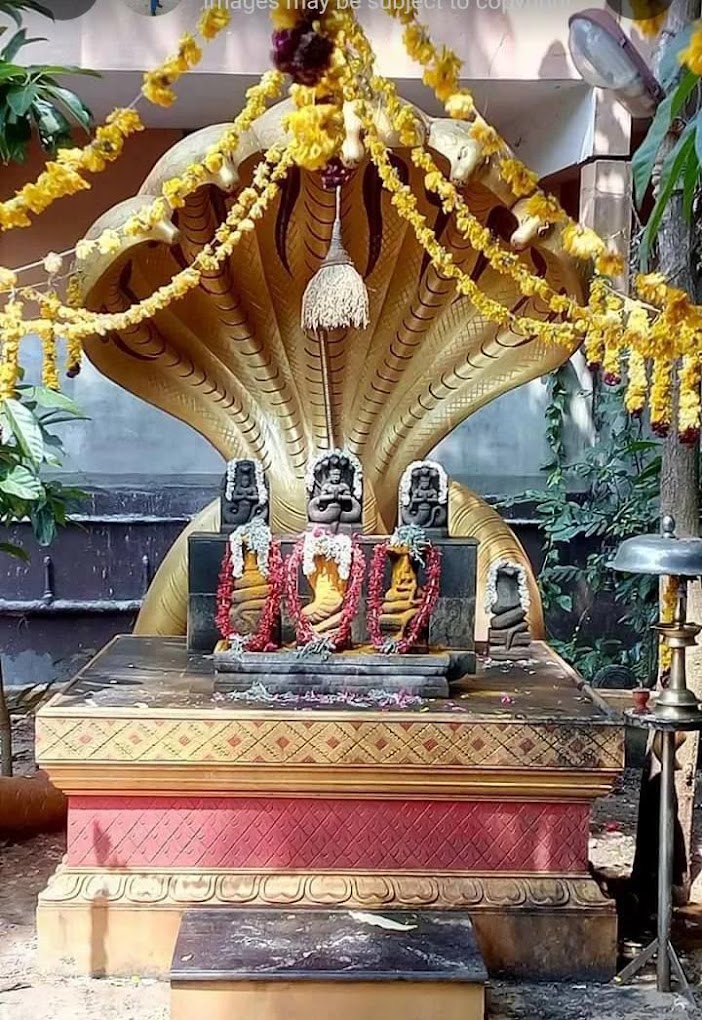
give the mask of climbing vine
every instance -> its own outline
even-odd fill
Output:
[[[626,413],[621,386],[606,386],[594,379],[593,414],[595,441],[574,457],[570,457],[565,428],[573,389],[569,382],[575,372],[570,363],[548,378],[549,400],[546,416],[546,436],[550,453],[544,489],[530,490],[508,500],[504,504],[531,503],[543,536],[544,558],[539,577],[550,642],[589,680],[604,666],[618,664],[630,667],[639,683],[653,685],[656,674],[656,642],[650,628],[658,613],[656,579],[643,575],[630,575],[613,572],[607,564],[619,543],[629,536],[658,531],[658,503],[661,455],[660,442],[653,438],[645,422]]]

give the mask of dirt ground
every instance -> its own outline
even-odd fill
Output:
[[[167,1020],[169,1013],[169,989],[166,983],[137,979],[94,979],[42,974],[37,965],[34,911],[37,895],[64,854],[64,834],[41,835],[21,842],[0,842],[0,1020]],[[688,937],[683,957],[686,971],[699,990],[697,1011],[692,1009],[680,995],[659,996],[651,975],[632,987],[582,985],[516,984],[492,981],[489,990],[489,1020],[673,1020],[684,1017],[702,1020],[702,939]],[[598,804],[593,819],[590,856],[596,868],[605,868],[611,874],[626,874],[633,858],[638,795],[638,773],[629,769],[616,792]],[[22,718],[15,721],[17,771],[27,775],[34,769],[31,720]]]

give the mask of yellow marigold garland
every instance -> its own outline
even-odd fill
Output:
[[[499,171],[501,178],[510,186],[515,197],[525,197],[531,195],[537,188],[539,179],[537,174],[526,167],[522,162],[515,158],[509,157],[501,161]]]
[[[177,98],[173,86],[182,76],[198,64],[202,58],[202,51],[193,36],[189,33],[185,33],[181,38],[176,53],[171,55],[157,67],[145,73],[142,88],[142,94],[153,104],[169,108]]]
[[[339,151],[345,136],[342,112],[337,105],[329,103],[313,105],[304,105],[286,116],[283,124],[292,136],[290,151],[294,162],[299,166],[311,171],[323,168]]]
[[[202,13],[198,22],[198,31],[202,38],[208,41],[212,40],[230,24],[231,16],[228,9],[218,6],[205,9]]]
[[[477,142],[486,157],[494,155],[502,151],[506,148],[506,144],[497,131],[491,126],[486,123],[481,117],[477,116],[471,126],[469,132],[471,138]]]
[[[445,213],[455,213],[457,226],[464,237],[474,249],[484,254],[491,266],[502,275],[506,275],[516,282],[522,293],[528,296],[538,296],[548,304],[550,309],[557,315],[568,314],[572,316],[578,311],[584,317],[586,309],[578,307],[577,302],[566,295],[556,293],[545,279],[534,274],[516,253],[506,248],[487,227],[483,226],[469,208],[457,189],[440,171],[428,150],[417,148],[410,153],[414,163],[426,171],[424,182],[427,189],[440,197]]]
[[[648,382],[645,359],[637,350],[631,350],[628,359],[627,384],[624,400],[628,413],[635,417],[640,416],[645,406],[648,387]]]
[[[137,110],[131,107],[115,109],[96,130],[94,138],[83,148],[65,148],[58,151],[55,160],[49,161],[37,180],[26,184],[9,199],[0,203],[0,232],[12,229],[30,227],[33,216],[39,215],[56,201],[91,187],[82,175],[99,173],[121,156],[126,138],[144,129]],[[176,97],[170,86],[199,62],[203,54],[193,35],[186,32],[180,39],[177,52],[152,71],[146,73],[143,93],[151,102],[169,106]],[[210,40],[229,23],[230,15],[225,9],[213,8],[201,14],[198,28],[203,39]],[[8,289],[0,278],[0,291]]]
[[[292,161],[289,151],[283,153],[274,148],[267,152],[259,169],[257,182],[242,191],[223,222],[215,233],[214,240],[203,247],[190,265],[175,275],[170,282],[157,289],[154,293],[123,311],[114,313],[95,313],[82,308],[71,308],[66,305],[59,306],[57,316],[67,324],[57,323],[57,329],[62,330],[69,341],[77,341],[92,334],[103,335],[110,331],[120,330],[137,325],[171,304],[199,285],[202,273],[214,271],[232,252],[243,236],[255,228],[255,220],[261,216],[277,193],[278,183],[287,173]]]
[[[694,442],[699,439],[701,419],[700,388],[700,357],[697,353],[684,356],[679,367],[679,388],[678,429],[682,442]]]
[[[183,207],[188,196],[206,183],[211,173],[216,173],[223,167],[225,159],[236,151],[241,137],[265,111],[269,102],[280,94],[285,77],[275,70],[264,74],[259,82],[247,91],[245,106],[219,140],[211,146],[202,160],[187,167],[182,176],[169,179],[162,184],[162,196],[132,215],[119,230],[107,230],[98,238],[81,240],[75,248],[79,261],[85,261],[97,252],[104,254],[120,250],[122,236],[142,236],[170,215],[170,210]]]
[[[668,358],[654,358],[653,362],[649,400],[649,408],[652,428],[658,435],[665,435],[669,428],[671,420],[672,372],[673,364]]]
[[[505,306],[486,295],[473,280],[455,264],[452,254],[445,249],[436,238],[425,217],[418,209],[416,197],[408,186],[403,184],[389,158],[387,149],[378,134],[367,111],[363,117],[367,129],[366,142],[373,162],[384,186],[391,194],[391,201],[398,213],[412,228],[419,243],[427,253],[436,269],[447,278],[454,280],[458,291],[469,299],[484,318],[499,325],[510,328],[520,335],[534,335],[548,343],[557,343],[567,346],[574,345],[577,334],[572,323],[548,322],[514,314]]]
[[[19,353],[20,343],[26,332],[23,317],[23,304],[19,301],[12,299],[6,303],[1,316],[0,341],[0,407],[6,398],[14,397],[20,373],[19,362]]]
[[[58,367],[58,342],[54,327],[54,323],[61,303],[57,293],[53,291],[44,295],[39,306],[40,315],[45,322],[37,331],[42,343],[43,354],[42,365],[42,384],[52,390],[59,390],[60,386]]]

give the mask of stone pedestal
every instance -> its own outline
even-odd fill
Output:
[[[587,871],[591,801],[607,792],[623,766],[623,729],[582,697],[571,671],[542,643],[534,643],[529,663],[479,664],[478,673],[447,700],[423,702],[413,708],[309,707],[232,702],[213,692],[212,658],[188,652],[183,639],[118,637],[66,689],[41,708],[37,717],[37,760],[69,800],[67,857],[41,896],[37,915],[42,966],[72,966],[79,973],[167,975],[183,912],[191,909],[257,907],[377,910],[462,910],[470,912],[481,952],[490,971],[528,978],[609,979],[616,962],[616,912]]]

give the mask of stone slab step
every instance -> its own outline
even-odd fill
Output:
[[[184,913],[171,970],[172,1020],[186,1020],[203,1015],[209,1020],[299,1020],[325,1016],[341,1020],[484,1020],[486,971],[468,914],[457,912],[398,912],[245,910],[224,908],[218,910],[196,909]]]
[[[350,691],[361,694],[380,689],[389,692],[401,691],[420,697],[447,698],[449,693],[448,676],[450,665],[449,655],[444,653],[424,654],[383,655],[371,651],[335,653],[326,657],[312,654],[301,656],[294,651],[283,650],[273,653],[238,653],[231,651],[214,652],[215,688],[221,692],[250,690],[253,684],[263,684],[270,693],[313,690],[323,693]]]

